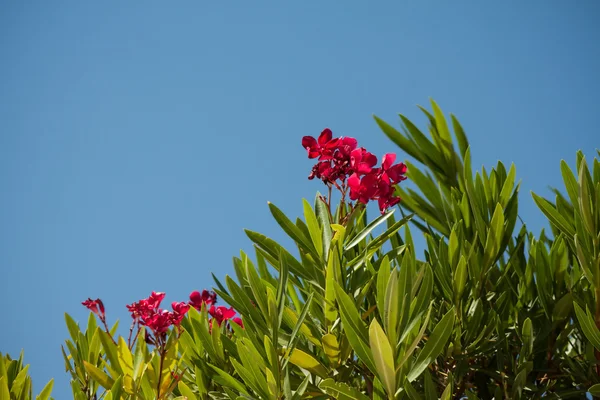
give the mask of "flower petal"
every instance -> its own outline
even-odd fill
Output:
[[[318,144],[322,146],[323,146],[332,139],[332,132],[329,128],[325,128],[321,133],[319,136],[318,140]]]

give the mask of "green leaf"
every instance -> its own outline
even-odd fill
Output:
[[[409,359],[412,354],[417,347],[423,336],[427,327],[429,320],[432,308],[434,308],[430,306],[427,314],[424,321],[421,326],[421,329],[415,337],[413,341],[406,349],[404,355],[398,364],[397,371],[404,366],[405,362]]]
[[[314,336],[309,328],[303,323],[310,308],[312,300],[313,294],[312,292],[307,299],[301,311],[300,316],[297,316],[294,311],[286,307],[284,311],[284,319],[288,320],[290,326],[294,326],[288,343],[288,348],[293,348],[295,343],[298,332],[302,332],[303,335],[310,341],[315,344],[319,345],[320,343],[318,339]]]
[[[307,272],[305,267],[279,244],[273,240],[259,233],[248,230],[245,230],[246,235],[261,249],[265,251],[269,256],[278,262],[280,262],[279,258],[281,252],[285,253],[291,271],[298,276],[304,279],[310,280],[314,278]]]
[[[344,250],[347,251],[355,246],[368,236],[374,229],[382,223],[393,214],[394,210],[391,210],[386,213],[378,217],[370,223],[362,230],[345,246]]]
[[[253,390],[258,395],[263,398],[268,398],[266,391],[267,390],[266,386],[259,386],[255,380],[251,372],[243,366],[236,360],[232,358],[230,361],[236,373],[241,377],[245,384]]]
[[[118,352],[117,345],[113,341],[112,337],[107,333],[103,331],[100,331],[100,339],[102,343],[103,348],[107,357],[110,362],[111,368],[118,374],[122,374],[123,372],[119,362]]]
[[[179,381],[177,385],[178,388],[181,394],[188,400],[196,400],[197,398],[196,396],[190,387],[186,385],[183,381]]]
[[[357,355],[374,374],[378,373],[368,344],[368,334],[360,315],[351,297],[337,284],[335,286],[336,297],[339,305],[340,314],[346,335],[352,347]]]
[[[453,150],[452,141],[449,129],[444,115],[441,109],[433,99],[430,99],[435,118],[436,125],[436,129],[442,142],[439,145],[442,149],[448,161],[452,161],[454,151]]]
[[[466,283],[467,277],[467,263],[464,255],[461,255],[460,260],[454,273],[453,287],[454,291],[455,299],[455,303],[457,306],[463,294]]]
[[[424,274],[422,282],[419,289],[413,310],[412,315],[417,316],[426,310],[431,300],[431,296],[433,289],[433,283],[434,279],[433,274],[431,267],[428,263],[424,263],[422,267],[424,270]]]
[[[123,377],[119,375],[119,378],[115,380],[114,384],[113,385],[110,390],[111,395],[117,400],[121,400],[121,395],[123,391]]]
[[[248,262],[246,265],[246,274],[248,278],[248,282],[253,295],[260,310],[265,314],[268,310],[266,292],[265,285],[264,285],[255,268]]]
[[[554,307],[552,314],[554,321],[561,321],[568,317],[571,313],[573,306],[573,297],[570,292],[565,294],[562,298],[557,301]]]
[[[525,352],[525,358],[532,354],[533,350],[533,346],[534,340],[532,323],[529,317],[523,323],[522,333],[522,337],[523,349]],[[520,358],[519,361],[523,361]]]
[[[320,222],[321,227],[322,231],[323,251],[323,256],[325,257],[328,255],[333,233],[332,233],[330,217],[329,209],[325,203],[320,197],[320,193],[317,193],[315,204],[315,212],[317,217]]]
[[[68,330],[71,337],[74,343],[76,343],[80,332],[79,326],[78,325],[75,321],[69,314],[65,313],[65,319]]]
[[[401,119],[412,139],[411,143],[413,143],[418,149],[417,157],[413,155],[416,159],[430,167],[432,170],[442,172],[445,166],[444,159],[442,155],[434,144],[407,118],[404,115],[400,114]],[[403,150],[407,150],[403,148]]]
[[[378,311],[383,321],[386,321],[385,310],[386,292],[388,284],[390,277],[391,271],[389,259],[386,254],[383,258],[380,264],[379,270],[377,272],[376,290],[377,298],[376,297],[377,307]]]
[[[386,398],[383,386],[380,380],[376,377],[375,376],[373,383],[373,394],[372,399],[375,400],[382,400],[386,399]]]
[[[6,376],[0,376],[0,400],[11,400],[10,398],[10,394],[8,386],[8,377]]]
[[[325,318],[325,328],[328,332],[338,317],[338,313],[335,306],[335,299],[336,299],[334,286],[336,282],[342,284],[341,279],[336,279],[336,274],[339,275],[340,265],[339,254],[335,246],[330,249],[330,253],[328,257],[326,273],[325,278],[326,278],[324,302],[323,307]]]
[[[307,370],[323,378],[327,377],[327,369],[317,360],[309,354],[302,351],[298,349],[294,349],[289,356],[289,361],[293,364],[299,367]]]
[[[487,270],[499,255],[500,248],[502,243],[504,232],[504,216],[502,206],[498,203],[497,203],[492,217],[486,239],[484,254],[483,267]]]
[[[594,189],[592,183],[589,178],[589,173],[585,159],[583,158],[579,167],[578,181],[579,189],[579,205],[584,226],[592,237],[597,234],[595,226],[594,213],[592,205],[594,201]]]
[[[319,388],[329,395],[338,400],[369,400],[369,397],[365,395],[355,388],[351,387],[344,383],[340,382],[336,382],[331,378],[326,378],[319,384]]]
[[[422,398],[418,392],[416,390],[409,382],[405,382],[404,387],[405,393],[406,391],[407,397],[411,400],[422,400]]]
[[[457,141],[461,157],[465,157],[464,156],[469,146],[468,140],[464,131],[461,125],[458,120],[454,115],[450,114],[452,122],[453,128]]]
[[[566,190],[572,205],[576,206],[578,204],[579,190],[577,180],[575,176],[565,160],[561,160],[560,166],[562,175]],[[579,213],[578,207],[575,207],[574,210]]]
[[[373,355],[374,362],[378,372],[378,375],[385,387],[388,395],[393,396],[395,392],[396,385],[394,363],[394,352],[390,343],[382,328],[378,323],[376,319],[373,319],[370,325],[369,332],[369,341]]]
[[[206,364],[216,372],[219,379],[225,387],[227,386],[240,392],[243,394],[247,395],[249,394],[244,385],[241,383],[230,374],[211,364]],[[212,379],[216,381],[215,377]]]
[[[130,350],[129,350],[128,346],[123,337],[119,337],[119,341],[118,344],[117,349],[119,360],[122,370],[125,375],[133,376],[133,357]]]
[[[416,159],[422,162],[422,158],[419,150],[415,144],[390,125],[376,116],[373,116],[376,122],[380,128],[384,133],[389,138],[395,143],[404,151]]]
[[[573,304],[577,318],[585,336],[596,349],[600,352],[600,332],[596,326],[594,321],[588,309],[586,314],[579,305],[575,301]]]
[[[384,308],[383,319],[384,325],[389,336],[394,344],[397,340],[397,329],[399,321],[399,305],[400,300],[398,292],[399,287],[398,282],[398,273],[396,269],[391,272],[385,292]],[[403,299],[404,293],[400,293]],[[406,272],[404,268],[402,272]]]
[[[442,393],[440,400],[451,400],[452,398],[452,392],[453,388],[452,387],[452,383],[448,384]]]
[[[114,380],[105,373],[95,366],[84,360],[84,366],[86,371],[92,378],[95,381],[99,384],[105,389],[110,390],[114,384]]]
[[[575,230],[571,224],[558,212],[554,205],[547,200],[539,196],[532,192],[532,196],[536,204],[540,209],[543,212],[553,225],[569,236],[575,235]]]
[[[305,199],[303,199],[303,207],[304,215],[311,239],[316,250],[320,258],[324,257],[323,256],[323,233],[319,225],[317,217],[309,202]]]
[[[588,390],[589,393],[594,396],[599,396],[600,398],[600,384],[596,384],[592,386],[591,386]]]
[[[512,163],[508,175],[502,187],[502,189],[498,199],[498,202],[503,206],[501,207],[506,207],[510,198],[512,194],[516,177],[516,169],[514,163]]]
[[[522,391],[525,386],[526,382],[527,374],[527,369],[523,368],[517,375],[514,380],[512,391],[512,398],[515,399],[520,399],[521,397]]]
[[[431,334],[429,339],[424,347],[418,355],[416,360],[411,370],[407,376],[407,380],[411,382],[418,378],[421,374],[435,359],[442,351],[451,335],[454,323],[455,313],[454,308],[451,308],[444,316],[436,326]]]
[[[15,397],[19,397],[22,391],[24,385],[28,376],[29,365],[25,365],[18,373],[16,377],[14,379],[12,383],[12,388],[11,386],[10,391]],[[21,365],[21,362],[17,363]]]
[[[53,389],[54,379],[51,379],[44,387],[38,396],[36,396],[36,400],[48,400],[50,397],[51,393]]]
[[[320,260],[320,255],[316,250],[311,240],[305,236],[301,230],[278,208],[274,204],[269,202],[268,205],[273,216],[277,222],[281,227],[296,243],[313,256],[315,260]]]
[[[427,369],[424,374],[424,389],[425,399],[428,400],[437,400],[438,398],[438,393],[435,384],[434,384],[432,379],[431,374]]]
[[[331,366],[337,366],[339,361],[340,351],[340,346],[336,337],[336,336],[331,333],[327,333],[329,334],[324,335],[321,340],[324,352],[328,358]]]

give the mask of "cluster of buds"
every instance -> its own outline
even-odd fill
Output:
[[[324,129],[317,139],[310,136],[303,137],[302,145],[307,152],[310,159],[318,158],[318,162],[313,167],[308,179],[321,179],[329,188],[334,187],[340,191],[344,200],[348,190],[350,199],[366,205],[370,200],[377,200],[382,215],[389,208],[400,202],[400,198],[394,194],[395,190],[395,185],[406,179],[405,175],[407,168],[405,164],[400,162],[394,165],[396,155],[392,153],[384,154],[380,168],[376,168],[377,157],[362,147],[359,148],[356,139],[349,137],[332,138],[332,133],[331,129]]]

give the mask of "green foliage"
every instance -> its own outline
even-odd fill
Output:
[[[216,280],[216,293],[241,314],[245,327],[209,324],[207,309],[189,311],[180,328],[170,332],[164,354],[146,344],[142,329],[134,346],[99,327],[91,314],[85,332],[67,315],[66,320],[70,336],[62,350],[75,399],[327,399],[451,399],[584,398],[587,392],[600,397],[600,160],[594,159],[591,171],[582,153],[577,153],[575,174],[563,160],[561,167],[566,193],[554,189],[554,200],[532,193],[533,199],[550,222],[552,236],[543,231],[536,235],[518,222],[519,182],[514,164],[508,168],[499,161],[495,167],[474,172],[467,137],[454,115],[448,122],[438,105],[432,101],[432,112],[422,109],[429,122],[429,137],[401,114],[401,130],[375,117],[382,131],[415,161],[407,162],[407,175],[417,189],[398,187],[397,192],[402,198],[400,218],[392,210],[369,222],[365,208],[349,208],[343,203],[333,211],[319,194],[313,203],[303,200],[303,220],[290,218],[274,204],[268,204],[274,219],[297,246],[292,251],[256,231],[245,231],[254,246],[254,257],[242,251],[234,260],[235,280],[227,276],[224,284]],[[0,392],[21,399],[19,386],[31,391],[26,371],[5,360],[0,369]],[[412,239],[416,229],[424,237],[426,246],[420,259]]]
[[[0,400],[33,400],[33,395],[32,382],[28,373],[29,365],[23,365],[23,350],[18,359],[14,360],[8,355],[4,355],[0,352]],[[42,390],[39,395],[35,396],[35,400],[47,400],[52,398],[50,397],[54,383],[52,378]]]

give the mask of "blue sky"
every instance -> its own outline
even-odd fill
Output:
[[[88,313],[79,303],[87,297],[102,297],[110,319],[130,323],[124,305],[148,295],[153,290],[168,292],[166,301],[185,300],[190,291],[212,286],[211,271],[220,277],[233,272],[231,258],[241,250],[252,251],[242,228],[257,230],[278,240],[284,237],[270,216],[266,201],[272,201],[292,217],[301,214],[301,197],[312,199],[320,184],[306,180],[311,165],[300,145],[302,135],[316,135],[327,126],[337,135],[352,136],[377,155],[396,150],[371,119],[373,113],[397,125],[399,111],[424,128],[426,124],[415,104],[425,105],[432,96],[446,113],[456,113],[470,138],[475,165],[515,162],[522,185],[520,214],[535,231],[546,225],[529,196],[529,190],[548,195],[547,185],[561,186],[559,160],[573,161],[578,148],[591,157],[598,146],[597,120],[600,88],[600,3],[596,1],[418,2],[414,1],[274,2],[100,2],[51,1],[3,2],[0,6],[0,248],[0,351],[16,355],[24,347],[37,392],[51,377],[56,377],[54,398],[70,397],[59,346],[68,335],[62,316],[66,311],[82,322]]]

